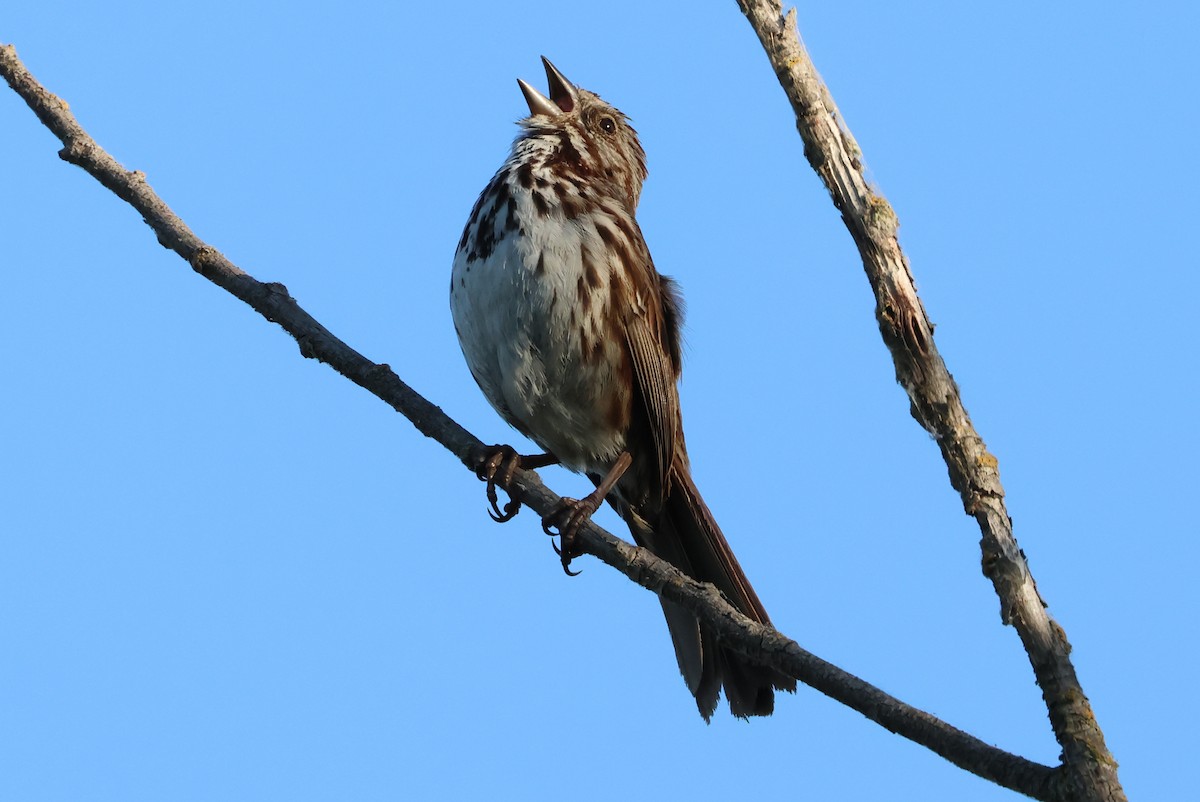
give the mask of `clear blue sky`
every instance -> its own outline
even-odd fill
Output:
[[[0,340],[5,344],[0,478],[0,799],[19,800],[798,798],[915,800],[1015,799],[803,687],[767,721],[700,720],[675,668],[664,624],[653,597],[588,557],[578,579],[566,579],[532,514],[500,528],[486,519],[482,485],[375,398],[298,353],[294,341],[167,253],[129,207],[55,155],[59,145],[7,87],[0,91]],[[259,279],[281,281],[310,312],[363,354],[384,363],[487,442],[514,438],[472,384],[451,329],[446,293],[452,254],[473,199],[504,157],[524,106],[515,78],[543,85],[539,54],[631,115],[650,157],[640,219],[659,268],[682,282],[689,308],[683,404],[696,478],[780,629],[817,654],[997,745],[1047,763],[1058,755],[1026,657],[979,568],[978,531],[951,489],[935,445],[912,419],[874,324],[871,296],[849,236],[803,157],[789,108],[749,27],[731,1],[712,4],[343,4],[323,12],[291,4],[8,4],[0,34],[109,152],[149,181],[197,233]],[[1017,533],[1053,615],[1062,625],[1131,799],[1181,799],[1191,792],[1197,662],[1196,373],[1196,5],[1177,2],[1139,11],[1118,3],[944,4],[806,4],[800,28],[902,225],[901,234],[943,351],[1001,471]],[[587,482],[551,468],[542,475],[558,491],[577,496]]]

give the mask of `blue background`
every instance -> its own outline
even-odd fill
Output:
[[[59,145],[12,92],[0,90],[0,342],[4,343],[0,499],[0,798],[11,800],[770,798],[936,800],[1013,798],[806,688],[780,701],[774,718],[746,723],[721,713],[705,727],[679,678],[656,600],[589,557],[568,581],[530,513],[501,528],[486,520],[482,486],[449,455],[372,396],[298,353],[294,341],[163,250],[130,207],[55,155]],[[659,269],[680,279],[689,305],[683,403],[696,478],[780,629],[814,652],[991,743],[1049,764],[1058,754],[1027,659],[979,568],[978,530],[949,486],[936,446],[913,420],[873,321],[873,302],[851,240],[805,159],[786,100],[737,4],[293,4],[41,3],[0,11],[0,35],[111,155],[139,171],[198,234],[260,280],[282,281],[305,308],[364,355],[385,363],[485,441],[519,440],[489,408],[464,367],[449,319],[446,292],[453,249],[476,195],[502,160],[525,107],[514,78],[544,86],[538,54],[625,110],[640,131],[651,169],[639,216]],[[1132,799],[1181,799],[1190,794],[1197,669],[1196,382],[1196,5],[1167,2],[1139,10],[1118,3],[870,3],[803,6],[801,31],[902,226],[901,235],[944,355],[1000,468],[1017,534],[1044,596],[1075,647],[1074,659]],[[587,481],[552,468],[542,474],[559,493],[579,495]]]

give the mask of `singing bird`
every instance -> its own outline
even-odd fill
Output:
[[[507,422],[545,450],[544,455],[520,456],[509,446],[493,446],[479,457],[496,520],[509,520],[520,506],[511,501],[502,513],[496,504],[495,483],[506,484],[516,467],[532,468],[557,463],[590,477],[597,489],[582,500],[568,500],[542,522],[547,531],[559,530],[564,568],[577,553],[571,543],[576,530],[606,499],[626,522],[636,543],[698,580],[712,583],[747,617],[768,625],[768,616],[693,481],[683,432],[677,383],[680,378],[682,303],[675,281],[657,273],[635,215],[646,171],[644,151],[627,117],[592,92],[576,87],[544,57],[549,96],[518,79],[529,109],[507,159],[478,197],[459,242],[453,265],[450,293],[453,320],[468,367],[490,403]],[[661,600],[679,667],[703,717],[709,721],[723,686],[732,714],[743,717],[771,714],[776,690],[795,691],[795,680],[724,648],[713,632],[683,607]]]

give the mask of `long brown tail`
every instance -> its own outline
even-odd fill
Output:
[[[638,516],[625,514],[635,541],[697,580],[712,583],[746,616],[760,623],[770,624],[769,617],[697,489],[687,469],[676,464],[670,493],[658,521],[644,521]],[[722,685],[733,715],[742,717],[770,715],[774,710],[774,690],[795,691],[796,681],[776,671],[750,662],[743,656],[721,647],[714,633],[687,610],[663,599],[662,604],[680,670],[706,722],[715,710]]]

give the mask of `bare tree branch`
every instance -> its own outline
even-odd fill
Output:
[[[25,68],[11,45],[0,46],[0,72],[44,124],[64,143],[59,157],[85,170],[141,214],[162,245],[178,253],[198,272],[278,324],[297,340],[302,355],[324,362],[410,419],[421,433],[438,441],[470,468],[474,451],[483,444],[399,379],[387,365],[373,363],[336,337],[297,304],[281,284],[258,282],[196,236],[151,189],[142,173],[125,169],[91,139],[74,118],[65,102],[43,88]],[[589,522],[580,530],[580,546],[637,583],[693,611],[715,629],[728,646],[756,660],[774,666],[889,729],[924,746],[974,774],[1039,800],[1064,799],[1058,771],[1003,751],[893,697],[813,655],[772,628],[752,622],[729,605],[712,585],[698,583],[643,549],[631,545]],[[897,296],[911,305],[903,308],[894,300],[887,313],[896,316],[902,308],[921,312],[907,324],[918,358],[942,363],[933,351],[928,324],[914,293],[903,295],[904,282],[898,282]],[[560,501],[533,472],[518,471],[510,489],[514,496],[544,515]],[[988,467],[992,483],[975,492],[978,504],[994,500],[1003,514],[1002,497],[992,460]],[[992,577],[1002,575],[1012,556],[1000,548]],[[975,451],[957,447],[968,460],[988,456],[975,435]],[[1008,582],[1017,588],[1027,583],[1037,601],[1026,570]],[[1028,616],[1024,608],[1014,604],[1010,617]],[[858,242],[869,241],[870,228]],[[944,426],[949,437],[958,429]],[[980,512],[981,524],[992,517]],[[907,277],[902,254],[898,263]]]
[[[1025,559],[1014,538],[995,457],[989,453],[961,401],[959,390],[934,344],[932,327],[918,296],[909,265],[897,239],[898,220],[889,203],[865,180],[861,152],[799,38],[794,8],[785,15],[779,0],[738,0],[757,35],[794,110],[807,159],[826,186],[860,252],[876,301],[876,315],[883,339],[894,359],[897,380],[909,394],[911,415],[936,439],[948,468],[951,484],[960,494],[966,513],[976,519],[982,533],[982,566],[1000,598],[1002,622],[1014,625],[1028,654],[1064,758],[1063,799],[1124,801],[1113,760],[1069,658],[1070,646],[1061,627],[1047,613]]]

